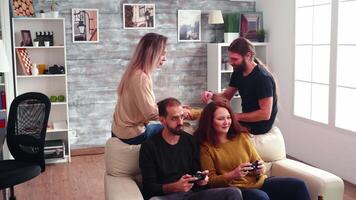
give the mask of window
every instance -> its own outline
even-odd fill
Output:
[[[356,0],[348,1],[342,0],[338,0],[338,28],[337,51],[337,62],[336,67],[337,71],[336,84],[336,101],[335,126],[349,130],[356,131],[356,125],[354,115],[356,112],[356,108],[355,104],[356,100],[356,69],[355,62],[350,62],[352,58],[356,56],[356,28],[354,20],[356,17]]]
[[[331,7],[331,1],[323,0],[325,1],[317,0],[312,1],[300,0],[296,0],[296,40],[295,51],[295,85],[294,114],[301,117],[328,124],[329,75],[330,65],[330,53]]]
[[[356,55],[356,27],[353,22],[356,17],[356,0],[296,0],[295,35],[295,73],[294,106],[294,115],[322,123],[353,131],[356,131],[356,124],[350,113],[356,113],[356,106],[352,103],[356,101],[356,65],[351,59]]]

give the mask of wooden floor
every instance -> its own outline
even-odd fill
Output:
[[[48,165],[44,173],[32,180],[15,187],[15,193],[18,200],[104,200],[104,173],[105,169],[104,158],[104,154],[95,155],[81,156],[72,157],[71,163],[67,164],[58,164]]]
[[[83,200],[81,199],[90,200],[104,200],[104,183],[103,178],[105,165],[104,164],[104,154],[102,154],[102,150],[98,150],[94,153],[98,155],[90,155],[78,156],[72,157],[72,162],[69,164],[62,164],[48,165],[45,172],[36,178],[23,184],[16,186],[15,191],[18,200]],[[356,200],[356,186],[345,181],[345,189],[344,200]],[[75,153],[72,155],[78,155],[81,153]]]

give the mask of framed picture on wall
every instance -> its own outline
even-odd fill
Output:
[[[99,30],[98,9],[72,9],[72,31],[73,43],[98,43],[99,41]]]
[[[262,12],[247,12],[245,13],[241,13],[240,20],[240,36],[243,37],[244,37],[252,41],[257,41],[257,31],[261,29],[263,29],[263,17]]]
[[[15,17],[22,17],[26,16],[33,17],[35,16],[35,13],[33,5],[33,1],[31,0],[12,0],[12,16]]]
[[[201,11],[199,10],[178,10],[178,34],[177,32],[178,37],[178,41],[181,42],[201,41]]]
[[[126,29],[154,29],[155,27],[155,5],[153,4],[123,4],[123,28]]]

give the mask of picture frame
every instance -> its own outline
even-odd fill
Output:
[[[98,43],[99,41],[99,13],[98,9],[85,9],[73,8],[72,11],[72,35],[73,43]]]
[[[178,42],[200,42],[201,40],[201,10],[178,10],[178,32],[177,34],[178,38]]]
[[[33,46],[31,34],[30,30],[21,30],[21,33],[22,41],[20,45],[21,46]]]
[[[248,39],[251,41],[257,41],[257,32],[262,29],[263,29],[263,16],[262,12],[242,12],[240,16],[240,36]]]
[[[124,5],[123,3],[123,28],[126,29],[154,29],[155,27],[155,4],[129,4],[125,3]]]
[[[35,11],[33,5],[33,0],[12,0],[12,16],[15,17],[34,17],[35,15]]]

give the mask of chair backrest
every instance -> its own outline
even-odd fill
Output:
[[[45,138],[50,110],[51,104],[49,98],[45,95],[41,93],[29,92],[16,97],[11,104],[7,126],[7,143],[9,150],[14,158],[18,161],[28,162],[38,164],[41,166],[42,173],[45,169],[44,150]]]

